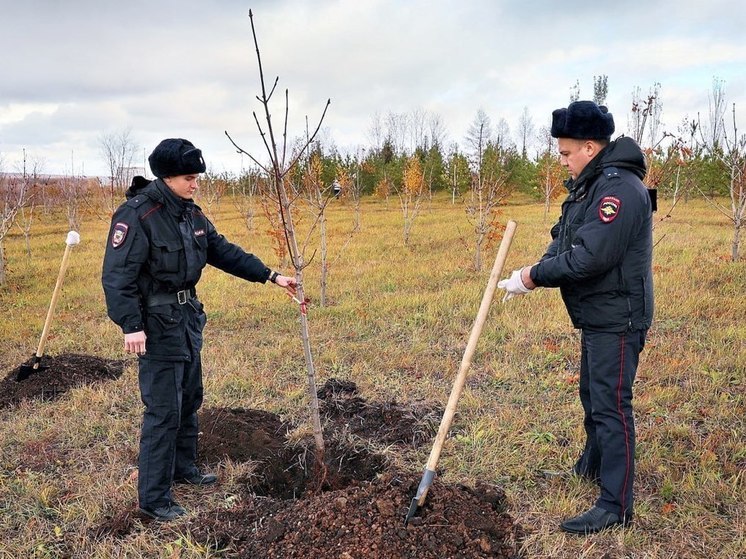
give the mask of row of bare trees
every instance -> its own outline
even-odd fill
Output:
[[[644,149],[648,166],[647,184],[668,196],[670,205],[661,220],[670,218],[673,210],[680,201],[686,201],[693,195],[701,196],[720,212],[732,226],[731,258],[733,262],[740,259],[742,230],[746,224],[746,134],[738,130],[736,105],[727,106],[724,82],[714,77],[706,115],[687,116],[674,132],[664,130],[661,125],[662,105],[660,83],[654,84],[644,96],[639,88],[635,88],[629,126],[635,139]]]

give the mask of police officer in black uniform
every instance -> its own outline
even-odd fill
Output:
[[[573,468],[573,473],[596,481],[600,487],[600,495],[592,509],[561,523],[561,530],[581,534],[594,533],[615,525],[627,525],[633,518],[633,494],[635,431],[632,404],[632,389],[638,362],[653,315],[652,248],[652,199],[642,181],[646,173],[644,154],[631,138],[621,137],[610,143],[615,121],[607,109],[590,101],[577,101],[553,112],[551,135],[557,137],[561,163],[569,170],[571,177],[566,183],[569,193],[563,204],[560,220],[551,230],[552,241],[539,263],[516,271],[497,285],[506,290],[505,300],[528,292],[536,287],[559,287],[573,325],[581,331],[581,363],[579,391],[584,413],[584,425],[587,437],[583,453]]]
[[[264,283],[268,280],[295,295],[296,279],[270,270],[258,257],[246,252],[220,235],[192,199],[198,188],[197,178],[206,168],[200,149],[185,139],[164,139],[148,157],[155,181],[136,176],[126,194],[127,199],[113,215],[103,263],[102,279],[109,317],[122,328],[126,352],[139,355],[139,387],[145,408],[140,439],[138,494],[140,511],[157,520],[172,520],[187,512],[172,499],[172,483],[203,485],[216,483],[215,474],[201,473],[196,466],[198,429],[197,411],[204,399],[200,353],[206,317],[195,289],[205,265],[209,264],[245,280]]]

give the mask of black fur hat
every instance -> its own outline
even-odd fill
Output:
[[[609,140],[615,129],[613,116],[604,105],[600,106],[591,101],[574,101],[566,108],[556,109],[552,114],[551,136],[557,138],[570,138],[586,140],[592,140],[596,139]]]
[[[153,174],[159,178],[202,173],[207,169],[200,150],[187,140],[171,138],[162,140],[151,153],[148,159]]]

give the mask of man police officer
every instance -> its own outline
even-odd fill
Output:
[[[264,283],[268,280],[295,295],[296,279],[272,271],[257,257],[244,251],[224,238],[193,201],[198,177],[206,168],[201,151],[187,140],[170,138],[160,142],[149,157],[149,164],[156,179],[152,181],[136,176],[126,194],[127,199],[113,215],[103,263],[102,280],[109,317],[123,330],[125,351],[139,355],[139,387],[145,408],[140,437],[138,492],[140,511],[157,520],[172,520],[187,512],[172,499],[172,483],[210,484],[218,480],[214,474],[201,473],[196,466],[198,429],[197,412],[203,398],[201,361],[202,333],[207,319],[195,290],[206,263],[248,281]]]
[[[585,447],[572,472],[595,481],[600,485],[600,495],[593,508],[560,524],[563,531],[580,534],[594,533],[616,525],[627,525],[633,518],[633,493],[635,434],[632,404],[632,388],[639,359],[653,315],[652,253],[652,200],[642,181],[646,173],[645,157],[632,138],[621,137],[610,143],[615,121],[607,109],[590,101],[575,101],[567,107],[553,111],[551,133],[558,141],[560,160],[571,174],[566,184],[569,194],[563,203],[560,220],[551,230],[552,241],[538,263],[515,271],[497,285],[506,290],[505,300],[528,292],[536,287],[559,287],[573,325],[581,331],[580,399],[584,410]]]

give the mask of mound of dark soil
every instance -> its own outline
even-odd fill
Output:
[[[195,541],[222,550],[221,558],[269,558],[379,559],[516,558],[523,532],[506,513],[506,497],[498,487],[482,483],[473,488],[434,481],[424,505],[406,528],[403,522],[422,475],[395,471],[383,455],[372,451],[381,442],[405,452],[416,444],[431,443],[441,414],[434,406],[369,403],[359,396],[355,384],[331,379],[319,391],[324,422],[326,451],[324,469],[316,465],[312,439],[290,442],[286,436],[295,426],[282,421],[277,415],[257,410],[210,408],[200,411],[200,462],[211,468],[228,458],[235,462],[251,461],[256,468],[240,482],[230,507],[211,510],[162,527],[182,535],[187,530]],[[144,525],[134,521],[135,511],[127,511],[103,522],[92,531],[98,537],[110,536],[121,537]]]
[[[357,386],[353,382],[329,379],[318,392],[320,402],[320,411],[324,418],[325,430],[332,432],[346,432],[369,439],[383,445],[402,444],[418,447],[422,444],[430,443],[434,438],[444,411],[442,407],[415,402],[405,406],[394,401],[380,403],[367,401],[358,394]]]
[[[289,444],[285,437],[292,426],[271,413],[255,410],[212,408],[200,412],[200,424],[201,436],[199,446],[200,461],[212,467],[225,457],[237,462],[255,461],[257,466],[253,474],[241,480],[253,494],[282,499],[291,499],[303,494],[308,483],[315,480],[320,482],[324,490],[348,485],[354,480],[371,479],[385,468],[384,457],[372,453],[364,447],[357,448],[347,441],[342,441],[333,433],[327,433],[325,454],[326,476],[321,479],[314,475],[314,453],[311,441],[302,441],[296,444]]]
[[[294,427],[284,422],[276,415],[265,411],[239,408],[230,409],[224,408],[203,408],[198,412],[200,431],[199,448],[200,460],[212,468],[222,460],[227,458],[235,462],[245,462],[251,460],[274,460],[284,451],[286,434]]]
[[[447,558],[516,557],[522,531],[505,512],[505,496],[498,487],[481,484],[475,489],[435,481],[419,514],[405,528],[404,519],[422,476],[390,470],[384,456],[371,451],[372,443],[409,448],[433,441],[443,409],[422,404],[406,406],[395,402],[371,403],[360,396],[354,383],[330,378],[318,392],[324,425],[326,475],[318,488],[318,470],[314,463],[312,440],[289,444],[284,436],[294,427],[263,411],[234,409],[207,409],[201,413],[200,459],[209,465],[226,458],[236,461],[251,460],[258,463],[255,472],[244,481],[235,504],[229,509],[198,517],[189,522],[189,531],[196,540],[226,548],[230,557],[295,558]]]
[[[53,400],[59,397],[70,389],[87,384],[117,379],[123,374],[125,361],[121,360],[108,360],[89,355],[75,354],[64,354],[57,356],[44,356],[41,361],[41,368],[33,373],[22,381],[16,381],[21,367],[31,367],[33,363],[33,358],[12,370],[0,383],[0,409],[16,404],[24,400],[31,399]]]
[[[388,472],[370,482],[353,484],[345,488],[296,500],[274,501],[246,495],[233,508],[194,520],[189,527],[192,537],[230,550],[228,557],[243,558],[258,557],[272,559],[307,558],[350,559],[437,559],[516,558],[523,533],[504,511],[505,499],[499,488],[481,485],[473,489],[434,482],[420,516],[416,517],[405,528],[403,520],[419,482],[419,476]]]

